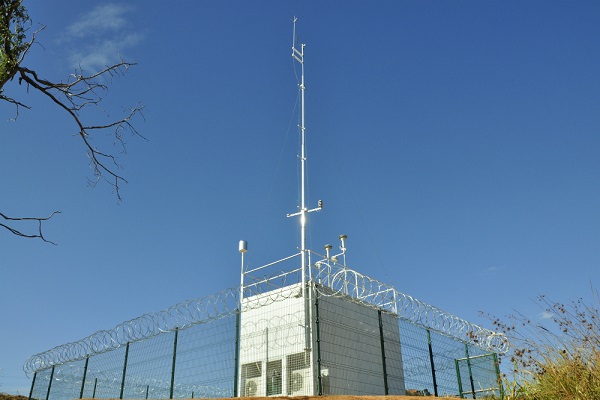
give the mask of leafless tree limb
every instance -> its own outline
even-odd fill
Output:
[[[112,129],[115,140],[124,147],[123,132],[128,131],[134,135],[144,138],[131,123],[132,118],[137,114],[142,115],[143,106],[138,103],[130,109],[128,114],[125,118],[105,124],[95,125],[84,125],[79,114],[84,107],[91,106],[98,107],[103,98],[99,95],[99,91],[107,91],[107,86],[96,80],[104,75],[114,76],[118,74],[122,75],[127,69],[135,64],[122,61],[116,64],[107,67],[101,71],[89,76],[78,74],[71,75],[75,80],[66,83],[54,82],[39,77],[36,71],[19,66],[18,71],[19,80],[26,83],[48,97],[60,108],[68,113],[78,128],[78,133],[85,145],[93,170],[94,176],[98,179],[103,177],[114,187],[117,198],[121,201],[120,188],[122,183],[127,183],[126,179],[116,171],[120,167],[114,155],[103,151],[92,145],[91,140],[93,131]]]
[[[120,144],[124,153],[125,149],[124,134],[127,132],[145,139],[135,128],[131,121],[137,115],[143,116],[144,107],[139,103],[129,109],[124,118],[102,124],[84,124],[82,111],[89,106],[95,107],[104,112],[101,106],[103,95],[108,89],[108,83],[113,77],[122,76],[135,64],[122,60],[112,65],[108,65],[99,72],[86,75],[81,68],[69,76],[67,82],[60,82],[40,77],[38,72],[22,65],[26,55],[36,41],[36,36],[45,26],[32,33],[28,41],[26,35],[31,27],[31,21],[21,0],[0,0],[0,101],[6,101],[16,107],[15,120],[19,115],[20,107],[30,109],[24,102],[2,94],[4,85],[16,78],[19,84],[25,83],[28,89],[33,88],[48,98],[57,106],[69,115],[77,128],[77,132],[83,143],[90,161],[95,179],[88,182],[93,186],[101,179],[105,180],[114,188],[117,199],[121,200],[120,187],[128,181],[117,171],[120,167],[115,156],[109,152],[100,149],[93,144],[94,134],[99,131],[111,131],[115,142]],[[0,223],[0,226],[19,236],[31,238],[39,238],[48,243],[53,243],[45,238],[42,233],[42,223],[60,212],[56,211],[46,218],[15,218],[0,214],[7,223]],[[16,221],[37,221],[39,225],[39,234],[27,234],[7,224]]]
[[[10,120],[15,122],[19,115],[19,107],[23,107],[27,109],[30,109],[31,107],[16,100],[12,98],[0,94],[0,101],[5,101],[14,105],[15,105],[15,116]]]
[[[38,224],[38,232],[33,234],[26,233],[20,230],[8,225],[5,223],[0,222],[0,226],[6,229],[15,235],[26,238],[38,238],[50,244],[57,245],[57,243],[49,240],[44,237],[42,229],[42,223],[52,218],[56,214],[60,214],[60,211],[55,211],[47,217],[38,218],[34,217],[10,217],[0,212],[0,216],[6,221],[36,221]]]

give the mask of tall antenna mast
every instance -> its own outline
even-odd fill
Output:
[[[296,216],[300,216],[300,233],[301,241],[300,246],[301,254],[302,284],[306,283],[307,252],[306,237],[307,221],[306,214],[310,212],[322,210],[322,201],[319,200],[319,206],[314,209],[308,210],[306,203],[306,138],[305,115],[305,95],[304,72],[304,52],[305,44],[300,44],[300,51],[296,47],[296,26],[297,18],[294,16],[293,25],[292,57],[301,64],[301,80],[299,86],[301,94],[301,119],[299,127],[301,138],[301,152],[300,156],[301,166],[301,182],[300,205],[300,211],[293,214],[288,214],[288,217]]]

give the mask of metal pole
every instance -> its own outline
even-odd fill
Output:
[[[292,57],[301,63],[301,81],[299,85],[301,96],[301,106],[300,115],[301,119],[299,128],[301,136],[301,153],[300,157],[301,165],[301,176],[300,209],[298,213],[292,215],[300,215],[300,230],[301,270],[301,279],[302,297],[304,301],[305,327],[305,352],[307,355],[311,347],[310,326],[310,319],[307,307],[310,300],[307,295],[307,252],[308,254],[306,235],[307,215],[309,211],[306,204],[306,138],[305,115],[305,94],[304,71],[304,52],[305,44],[300,44],[300,51],[295,49],[296,39],[295,31],[297,18],[294,18],[294,24],[292,48]]]
[[[301,132],[301,206],[300,211],[301,233],[301,250],[302,292],[305,308],[308,300],[306,294],[306,282],[307,254],[306,233],[307,214],[306,199],[306,139],[305,116],[305,94],[304,71],[304,65],[303,58],[305,45],[301,43],[301,55],[302,59],[301,68],[301,82],[300,86],[301,92],[301,124],[300,128]],[[305,352],[310,348],[310,332],[308,310],[305,309]]]
[[[378,315],[379,329],[380,337],[381,355],[383,371],[384,385],[384,394],[387,396],[389,393],[388,378],[387,373],[386,360],[384,342],[384,335],[383,328],[382,313],[381,309],[378,309]]]
[[[36,379],[37,373],[38,372],[34,372],[34,374],[33,378],[29,395],[28,400],[31,400],[33,392]]]
[[[455,359],[455,365],[457,377],[458,386],[459,390],[459,394],[460,398],[464,398],[463,391],[462,382],[459,364],[459,360],[457,359]]]
[[[94,386],[93,391],[92,398],[95,398],[96,397],[96,393],[97,383],[98,379],[96,377],[94,381]]]
[[[242,239],[239,243],[239,251],[241,254],[241,264],[240,285],[240,306],[242,302],[244,297],[244,278],[245,274],[244,269],[244,255],[246,251],[247,253],[247,242],[243,240]]]
[[[301,256],[303,280],[303,288],[305,283],[306,253],[306,194],[305,190],[306,176],[306,161],[305,114],[304,104],[305,104],[304,66],[303,57],[305,44],[301,44],[301,53],[302,57],[301,70],[301,82],[300,86],[301,92],[301,124],[300,128],[301,132],[301,210],[300,208],[301,216]]]
[[[46,396],[46,400],[48,400],[49,399],[52,383],[55,370],[55,365],[53,365],[52,368],[49,382]]]
[[[267,326],[265,329],[265,359],[264,364],[265,378],[263,381],[263,383],[265,387],[265,393],[268,397],[269,394],[268,390],[268,383],[269,375],[268,377],[269,369],[268,371],[269,357],[269,329]],[[261,364],[262,366],[262,361]],[[261,394],[256,394],[259,395]]]
[[[124,360],[122,379],[119,399],[123,399],[124,390],[126,375],[127,366],[129,349],[130,344],[128,341],[126,345],[126,350]]]
[[[300,154],[301,168],[300,209],[298,213],[290,214],[288,216],[300,215],[300,225],[301,245],[300,243],[301,257],[302,285],[304,288],[306,269],[306,215],[308,212],[306,205],[306,193],[305,189],[306,181],[306,155],[305,124],[305,108],[304,110],[305,98],[304,69],[304,50],[305,44],[300,44],[300,50],[296,50],[296,26],[297,18],[293,18],[292,57],[301,64],[301,81],[299,86],[301,97],[300,120],[299,128],[301,136],[301,156]]]
[[[241,334],[241,328],[240,323],[243,299],[244,299],[244,255],[247,250],[247,241],[240,241],[239,250],[241,254],[241,266],[239,306],[236,313],[236,342],[234,372],[234,396],[241,397],[239,391],[239,386],[241,383],[241,365],[239,361],[240,340]]]
[[[78,398],[82,399],[83,397],[86,379],[87,371],[88,370],[89,356],[86,358],[82,380],[81,390],[80,391],[80,397]]]
[[[492,353],[493,355],[494,364],[496,372],[497,377],[497,381],[499,388],[500,395],[500,399],[503,400],[504,398],[504,391],[503,386],[500,369],[499,366],[498,357],[496,353]]]
[[[428,347],[432,376],[434,391],[434,396],[437,397],[438,395],[438,390],[434,360],[432,348],[432,343],[430,331],[428,328],[426,331],[427,333]]]
[[[177,350],[178,332],[179,332],[177,327],[175,328],[174,337],[174,347],[173,354],[172,367],[171,376],[170,395],[169,399],[173,399],[174,388],[175,380],[175,376],[176,360]]]
[[[320,331],[319,327],[320,323],[319,316],[319,296],[318,291],[315,290],[315,323],[316,327],[315,331],[316,337],[317,364],[317,373],[318,393],[319,397],[323,395],[323,389],[321,371],[321,359],[320,336]]]
[[[465,347],[466,359],[468,368],[470,383],[471,387],[472,397],[474,399],[476,399],[476,395],[473,377],[472,372],[470,359],[469,357],[468,344],[465,343]]]
[[[240,328],[240,309],[236,309],[236,327],[235,346],[235,350],[234,373],[234,397],[240,397],[238,391],[239,367],[239,359],[240,333],[241,335]],[[193,391],[192,393],[192,399],[193,397]]]
[[[148,399],[149,395],[149,385],[147,385],[145,398]]]

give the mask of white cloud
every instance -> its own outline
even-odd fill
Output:
[[[83,37],[91,35],[96,35],[99,33],[109,31],[115,31],[120,29],[127,25],[125,14],[132,9],[128,7],[114,4],[105,4],[97,7],[88,13],[83,15],[80,19],[67,27],[67,33],[72,36],[79,37]]]
[[[80,67],[86,70],[99,70],[109,65],[119,62],[122,51],[132,47],[143,39],[142,34],[132,33],[122,37],[102,40],[95,42],[93,46],[85,46],[84,50],[72,53],[70,57],[71,63],[78,68]]]
[[[63,44],[67,44],[67,48],[72,49],[68,58],[74,68],[82,68],[88,72],[99,71],[107,66],[120,62],[122,56],[127,59],[125,51],[133,47],[143,39],[143,34],[133,31],[131,22],[127,19],[127,14],[133,10],[132,7],[114,4],[104,4],[83,15],[76,21],[67,27],[66,34],[62,39]]]

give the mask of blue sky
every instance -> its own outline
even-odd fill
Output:
[[[79,65],[90,71],[121,57],[139,63],[123,77],[113,79],[103,107],[112,118],[123,116],[123,108],[142,101],[145,115],[135,125],[148,140],[128,136],[125,155],[115,146],[127,184],[122,189],[123,202],[118,203],[110,185],[86,186],[92,172],[73,122],[45,99],[13,81],[6,93],[32,106],[13,121],[14,109],[5,103],[0,110],[0,211],[14,215],[42,215],[63,211],[45,225],[45,235],[59,246],[0,233],[0,391],[27,394],[31,382],[20,369],[29,356],[181,301],[210,294],[239,283],[239,239],[249,240],[249,264],[256,266],[293,254],[298,246],[297,221],[284,217],[298,205],[298,138],[293,115],[297,90],[290,50],[293,15],[299,18],[298,33],[306,49],[309,206],[323,198],[325,210],[310,217],[309,246],[319,252],[327,242],[337,245],[338,234],[348,234],[348,265],[427,303],[484,326],[492,326],[479,312],[503,316],[517,310],[535,319],[544,317],[534,300],[539,293],[561,301],[590,296],[590,285],[598,288],[600,260],[600,24],[600,3],[593,1],[396,1],[362,2],[273,1],[253,2],[213,1],[181,2],[165,7],[165,1],[62,1],[25,3],[34,22],[46,25],[24,64],[55,80],[65,79]],[[111,138],[100,135],[94,143],[112,152]],[[104,121],[105,114],[90,112],[90,121]]]

